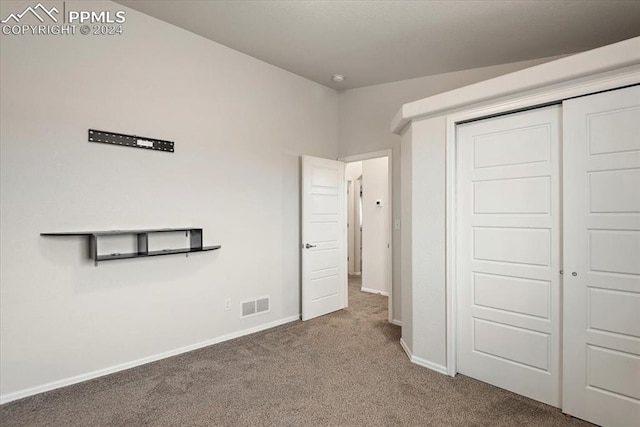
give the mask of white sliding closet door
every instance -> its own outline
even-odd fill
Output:
[[[457,308],[457,359],[458,372],[555,406],[560,406],[560,325],[559,306],[560,234],[559,167],[560,157],[559,138],[560,106],[553,106],[460,125],[457,130],[457,242],[456,246]]]
[[[573,415],[605,426],[640,426],[640,87],[636,86],[566,101],[564,107],[564,287],[563,411]]]

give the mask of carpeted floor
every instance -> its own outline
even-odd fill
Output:
[[[464,376],[451,378],[411,364],[399,345],[400,328],[387,323],[387,298],[361,292],[359,279],[351,278],[349,289],[349,308],[308,322],[297,322],[87,382],[9,403],[0,407],[0,426],[233,426],[256,425],[301,426],[325,425],[340,426],[546,426],[591,425],[563,415],[559,410]]]

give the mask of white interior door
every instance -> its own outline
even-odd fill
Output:
[[[640,86],[628,88],[570,100],[564,103],[564,267],[564,329],[563,410],[567,413],[605,426],[640,426]]]
[[[307,320],[345,308],[347,300],[347,264],[346,197],[344,167],[343,162],[307,156],[303,156],[302,165],[302,320]]]
[[[555,406],[560,406],[560,352],[559,274],[560,268],[559,136],[560,106],[553,106],[460,125],[457,131],[457,243],[456,247],[457,331],[457,364],[458,372]]]

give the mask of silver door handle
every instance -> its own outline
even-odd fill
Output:
[[[316,247],[316,245],[312,245],[308,243],[306,243],[305,246],[306,249],[308,249]]]

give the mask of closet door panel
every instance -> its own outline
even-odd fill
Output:
[[[640,86],[627,88],[566,101],[563,105],[564,189],[564,274],[563,313],[564,322],[563,357],[563,410],[570,414],[602,425],[613,426],[640,425],[640,284]]]
[[[560,406],[560,355],[559,275],[560,265],[560,171],[560,106],[553,106],[470,123],[458,127],[457,202],[457,269],[458,345],[458,372],[555,406]]]

